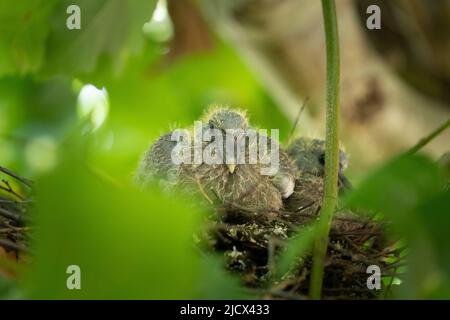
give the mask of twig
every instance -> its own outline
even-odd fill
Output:
[[[306,98],[303,103],[299,110],[293,125],[287,139],[287,144],[289,144],[294,134],[300,118],[306,106],[308,101],[309,101],[309,97],[306,97]]]
[[[32,200],[22,200],[24,201],[10,200],[0,199],[0,203],[18,204],[20,204],[32,203],[34,201]]]
[[[267,264],[268,271],[272,273],[270,274],[275,274],[275,246],[273,237],[269,237],[268,241],[267,252],[268,250]]]
[[[368,265],[377,264],[377,262],[369,259],[363,254],[357,253],[356,254],[347,249],[342,248],[339,246],[333,243],[331,243],[330,246],[331,247],[335,250],[345,255],[348,255],[351,259],[353,261],[362,262],[367,264]]]
[[[401,267],[406,266],[407,264],[404,258],[399,258],[399,260],[397,262],[389,264],[386,267],[386,269],[390,269],[394,268],[397,271],[398,268]]]
[[[405,152],[406,155],[410,155],[414,154],[421,149],[437,136],[445,130],[450,127],[450,118],[440,126],[437,128],[427,136],[423,138],[415,145]]]
[[[2,183],[6,186],[2,186],[0,183],[0,189],[12,194],[13,195],[22,201],[26,199],[14,191],[12,187],[10,185],[8,181],[4,180],[2,180]]]
[[[380,231],[372,231],[361,229],[363,230],[358,230],[340,231],[333,231],[329,232],[333,235],[338,236],[359,235],[371,235],[373,236],[382,234],[382,232]]]
[[[24,178],[16,174],[10,170],[0,166],[0,172],[2,172],[10,176],[19,181],[25,185],[30,188],[32,188],[34,183],[33,181],[26,178]]]
[[[0,229],[0,234],[5,233],[11,233],[18,232],[18,233],[22,232],[26,232],[31,230],[31,228],[29,227],[17,227],[19,228],[13,227],[10,227],[6,228]]]
[[[0,238],[0,245],[7,248],[17,251],[28,252],[29,250],[25,247],[23,245],[17,244],[8,240]]]
[[[15,213],[11,212],[8,210],[0,207],[0,215],[13,220],[17,222],[23,222],[23,218],[19,215]]]
[[[397,268],[395,268],[393,272],[393,275],[392,275],[388,285],[384,293],[384,299],[387,299],[388,298],[388,294],[392,286],[397,273]]]

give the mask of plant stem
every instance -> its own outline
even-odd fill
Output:
[[[404,153],[406,154],[414,154],[426,145],[437,136],[445,130],[450,127],[450,119],[449,119],[437,128],[427,136],[423,138],[415,145],[411,148]]]
[[[339,79],[340,75],[339,56],[339,43],[335,1],[333,0],[322,0],[322,8],[324,23],[326,46],[326,128],[325,157],[325,175],[323,204],[319,216],[319,231],[314,245],[313,262],[310,285],[310,298],[320,300],[324,273],[324,265],[328,244],[328,237],[332,218],[336,205],[338,193],[339,148]]]

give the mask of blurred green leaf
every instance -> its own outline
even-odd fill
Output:
[[[0,79],[0,146],[2,150],[0,154],[0,161],[3,166],[13,167],[26,176],[32,178],[36,173],[36,163],[40,166],[46,166],[39,159],[46,155],[41,149],[38,154],[31,152],[38,141],[47,140],[58,141],[70,125],[73,125],[76,118],[76,94],[71,88],[71,81],[64,77],[54,77],[39,81],[30,77],[7,76]]]
[[[29,0],[17,2],[13,5],[3,2],[0,6],[0,32],[1,36],[0,47],[0,75],[34,73],[40,71],[47,75],[64,73],[73,75],[89,73],[95,70],[99,59],[111,62],[114,70],[119,72],[127,59],[141,50],[145,39],[142,28],[145,22],[150,20],[157,0]],[[76,5],[80,7],[81,29],[68,30],[66,23],[67,19],[70,15],[66,11],[70,5]]]
[[[409,156],[402,156],[395,158],[384,165],[380,168],[376,169],[351,192],[347,196],[343,202],[350,207],[383,212],[397,217],[401,213],[407,212],[415,208],[417,205],[441,191],[445,183],[441,169],[431,160],[424,156],[420,155],[413,155]]]
[[[245,292],[243,287],[237,277],[230,274],[225,271],[224,266],[223,259],[217,256],[205,256],[202,260],[201,268],[202,272],[202,276],[200,280],[199,293],[199,298],[202,299],[248,299],[252,297],[249,294]]]
[[[450,275],[450,251],[448,247],[448,244],[450,240],[450,190],[437,195],[428,201],[422,204],[417,210],[422,226],[429,236],[437,251],[437,257],[444,270]]]
[[[446,245],[450,240],[450,215],[450,197],[448,192],[443,193],[445,186],[445,177],[440,167],[434,162],[422,155],[403,155],[392,160],[373,172],[352,192],[345,199],[345,203],[354,208],[376,211],[383,213],[392,224],[392,229],[398,237],[404,240],[408,248],[406,274],[402,276],[406,279],[396,291],[399,298],[416,299],[449,298],[450,258]]]
[[[55,10],[51,23],[51,32],[48,40],[47,55],[48,70],[55,72],[65,72],[71,74],[89,73],[94,70],[99,59],[110,59],[116,69],[122,68],[125,59],[139,51],[142,47],[144,40],[142,27],[151,17],[157,0],[61,0]],[[81,13],[81,29],[69,30],[66,26],[66,20],[68,16],[65,9],[70,5],[79,5]]]
[[[410,242],[411,252],[408,258],[409,265],[408,272],[408,280],[406,283],[406,288],[401,292],[405,298],[434,299],[450,299],[450,253],[448,249],[450,224],[450,193],[447,191],[438,194],[420,205],[414,213],[414,219],[418,219],[416,228],[403,228],[402,230]]]
[[[0,300],[22,299],[23,299],[23,295],[22,293],[18,288],[16,283],[6,278],[0,273]]]
[[[37,71],[41,66],[44,60],[45,50],[45,42],[50,30],[49,19],[58,0],[28,0],[26,1],[18,1],[13,3],[6,1],[0,2],[0,76],[14,74],[24,74]],[[65,11],[60,13],[64,15]]]
[[[278,259],[276,265],[276,270],[275,278],[280,279],[284,276],[294,267],[298,266],[299,262],[307,256],[310,252],[312,248],[314,241],[316,233],[317,235],[318,222],[316,221],[307,226],[301,228],[289,241],[286,247]]]
[[[66,146],[64,156],[56,170],[38,181],[37,210],[32,213],[39,228],[35,234],[35,254],[32,269],[26,280],[26,287],[30,298],[71,299],[114,299],[118,298],[131,299],[149,299],[190,298],[194,297],[198,268],[197,259],[193,252],[192,235],[197,218],[191,207],[185,205],[186,201],[178,202],[168,198],[156,188],[152,188],[147,192],[141,192],[132,187],[124,185],[118,188],[112,186],[87,169],[78,150]],[[66,269],[71,265],[78,265],[81,269],[81,290],[68,290],[66,283],[68,276]]]

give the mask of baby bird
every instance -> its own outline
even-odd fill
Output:
[[[291,197],[287,200],[286,207],[295,212],[302,212],[308,215],[315,215],[319,210],[322,203],[324,178],[325,172],[325,140],[313,139],[303,137],[295,140],[288,146],[287,152],[297,167],[300,173],[296,180],[294,192]],[[340,149],[340,155],[338,179],[338,183],[341,189],[347,188],[351,188],[350,183],[344,175],[344,171],[348,165],[348,159],[344,152]]]
[[[325,171],[325,142],[324,140],[302,137],[294,140],[288,147],[287,152],[299,170],[304,174],[310,174],[315,176],[324,177]],[[348,167],[348,160],[346,154],[341,150],[339,150],[339,162],[338,183],[344,187],[350,187],[350,185],[344,174],[344,170]]]
[[[156,142],[152,144],[148,151],[144,155],[141,161],[135,176],[135,182],[139,185],[143,187],[147,186],[152,181],[157,179],[162,181],[174,183],[177,176],[179,166],[174,163],[171,158],[172,149],[177,145],[177,141],[172,141],[171,137],[172,135],[172,131],[161,136]]]
[[[290,196],[293,192],[295,180],[295,167],[286,154],[280,150],[280,168],[275,176],[261,175],[261,169],[265,166],[258,161],[254,164],[249,164],[249,151],[255,141],[246,140],[245,149],[245,163],[238,163],[226,164],[226,140],[227,130],[241,129],[243,134],[237,136],[236,141],[237,145],[247,139],[245,133],[250,129],[248,120],[245,113],[230,109],[215,109],[205,117],[206,123],[203,130],[219,130],[223,137],[223,152],[221,164],[208,164],[204,162],[199,165],[181,165],[180,178],[185,182],[195,182],[206,196],[212,198],[218,198],[221,202],[251,210],[280,210],[283,205],[282,198]]]

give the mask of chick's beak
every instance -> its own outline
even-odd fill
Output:
[[[236,166],[235,164],[227,164],[227,168],[228,167],[230,173],[233,174],[235,170]]]

